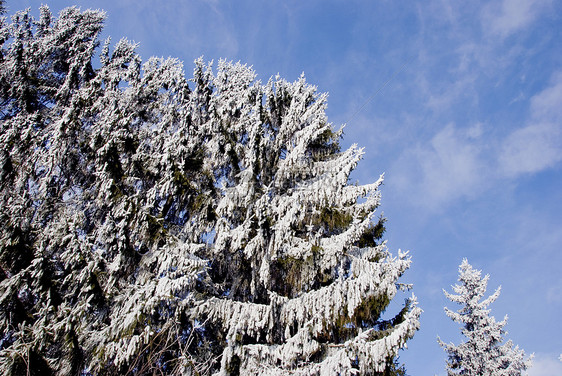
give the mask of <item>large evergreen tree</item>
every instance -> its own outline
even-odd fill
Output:
[[[459,284],[453,286],[453,291],[457,294],[444,293],[448,299],[463,306],[456,312],[445,307],[446,314],[454,321],[462,324],[462,333],[468,340],[458,345],[444,343],[439,338],[438,341],[448,354],[449,358],[447,365],[448,375],[487,376],[515,376],[520,375],[531,366],[531,358],[525,359],[525,352],[512,344],[512,340],[502,343],[506,331],[503,329],[507,322],[507,315],[501,322],[497,322],[494,317],[490,315],[489,305],[497,299],[500,293],[500,288],[487,298],[482,300],[486,292],[489,275],[481,277],[481,271],[474,269],[465,258],[459,267]]]
[[[220,61],[214,73],[211,65],[197,60],[191,89],[177,60],[152,58],[143,65],[132,44],[122,39],[111,50],[109,40],[104,43],[97,68],[93,63],[105,14],[68,7],[55,19],[46,6],[37,21],[25,10],[0,24],[0,200],[0,329],[0,367],[4,374],[152,374],[155,369],[164,374],[358,374],[392,373],[398,351],[418,328],[419,309],[413,296],[393,318],[384,321],[381,316],[401,285],[397,281],[411,263],[404,252],[394,258],[383,243],[384,219],[373,217],[380,200],[379,187],[383,179],[364,186],[349,184],[349,175],[361,158],[362,150],[354,146],[342,152],[339,146],[340,133],[325,118],[326,97],[301,78],[292,84],[278,77],[263,85],[248,66]]]

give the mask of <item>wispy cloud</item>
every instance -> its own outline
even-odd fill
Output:
[[[533,123],[512,133],[505,141],[499,159],[501,171],[508,177],[516,177],[521,174],[528,173],[535,173],[555,165],[562,160],[562,134],[560,128],[560,124],[546,123]]]
[[[535,358],[533,360],[533,366],[529,369],[528,374],[530,376],[539,376],[562,375],[562,361],[556,358],[559,356],[556,354],[535,354]]]
[[[415,148],[404,153],[394,167],[397,176],[390,181],[399,189],[405,189],[418,194],[412,195],[418,203],[429,207],[438,208],[451,200],[466,197],[472,198],[481,191],[487,174],[484,170],[484,161],[482,157],[482,125],[479,123],[467,129],[460,129],[451,124],[446,126],[433,136],[427,144],[420,144]]]
[[[484,125],[479,123],[467,128],[457,127],[450,124],[439,130],[427,142],[419,141],[415,147],[404,151],[393,167],[393,174],[389,174],[391,181],[397,188],[418,193],[408,195],[426,206],[437,208],[459,198],[472,198],[499,181],[516,179],[523,174],[533,174],[558,165],[562,160],[562,112],[560,104],[562,100],[562,74],[557,72],[554,76],[550,86],[531,98],[529,108],[530,115],[523,125],[502,138],[498,136],[493,137],[484,133]]]
[[[415,202],[437,209],[459,198],[471,198],[501,181],[512,181],[523,175],[533,174],[558,165],[562,160],[562,81],[562,71],[554,74],[549,85],[526,102],[522,100],[521,103],[527,103],[529,115],[520,126],[506,135],[485,133],[486,126],[481,123],[468,127],[460,127],[450,124],[439,130],[427,141],[418,141],[416,146],[405,150],[393,166],[393,173],[389,175],[390,182],[398,189],[410,192],[409,197],[415,197]]]
[[[551,167],[562,161],[562,106],[562,71],[553,75],[552,84],[547,88],[531,98],[530,117],[525,126],[515,131],[507,137],[503,144],[499,157],[499,164],[502,173],[509,177],[515,177],[520,174],[529,173],[535,173]]]
[[[562,119],[562,106],[560,105],[562,102],[562,71],[555,72],[552,77],[550,86],[531,98],[531,104],[532,116],[535,118],[550,121],[558,121]]]
[[[496,5],[474,6],[467,9],[446,7],[440,12],[431,12],[420,8],[418,14],[421,21],[422,36],[419,41],[419,68],[414,79],[418,103],[423,103],[423,108],[418,108],[412,122],[418,124],[415,136],[400,144],[401,151],[387,175],[387,182],[411,199],[412,203],[439,210],[460,199],[472,199],[484,191],[510,183],[523,175],[530,175],[557,166],[562,159],[562,71],[553,75],[545,85],[543,76],[534,76],[534,83],[542,83],[542,90],[532,92],[524,77],[531,74],[525,67],[536,51],[528,48],[527,40],[506,37],[518,33],[527,33],[546,16],[546,11],[551,5],[551,0],[516,0],[512,2],[505,1]],[[435,10],[444,3],[437,0],[432,3]],[[441,27],[449,31],[445,35],[439,33]],[[488,116],[490,107],[494,109],[494,116]],[[466,22],[470,18],[479,20],[474,23]]]
[[[125,36],[140,42],[140,52],[145,51],[142,58],[146,59],[153,55],[160,56],[184,56],[192,54],[196,57],[203,55],[208,59],[223,57],[228,58],[235,56],[238,51],[239,43],[233,27],[232,21],[218,5],[217,1],[187,2],[163,2],[155,7],[152,2],[143,0],[134,1],[124,0],[116,5],[127,16],[116,19],[111,19],[117,15],[109,13],[109,25],[115,27],[118,23],[120,29],[124,31]],[[187,61],[185,65],[190,66],[193,61]],[[202,37],[202,30],[205,30],[205,38]]]
[[[524,28],[532,23],[547,7],[552,2],[549,0],[504,0],[500,3],[494,2],[484,8],[483,15],[483,28],[501,37],[506,37]]]

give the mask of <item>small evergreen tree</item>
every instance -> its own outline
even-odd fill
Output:
[[[463,306],[456,312],[445,307],[446,314],[454,321],[462,324],[462,333],[468,340],[458,345],[444,343],[438,337],[438,341],[448,354],[447,370],[449,375],[486,376],[513,376],[520,375],[531,366],[531,357],[526,360],[524,351],[513,345],[511,339],[502,344],[504,336],[507,332],[503,329],[507,322],[507,316],[500,322],[496,322],[495,318],[491,316],[488,306],[496,300],[500,293],[500,287],[488,298],[482,300],[486,292],[489,274],[481,278],[481,271],[472,268],[465,258],[459,267],[459,284],[453,286],[453,291],[457,294],[450,294],[444,290],[446,297],[450,300]]]
[[[392,257],[382,240],[385,219],[373,217],[380,200],[381,180],[364,186],[349,184],[349,176],[363,154],[356,145],[342,152],[339,146],[340,134],[325,118],[326,97],[301,78],[292,84],[278,77],[263,85],[248,66],[220,61],[216,70],[197,60],[191,89],[178,60],[151,58],[143,65],[132,44],[122,39],[111,49],[109,40],[104,43],[97,68],[93,63],[104,18],[104,12],[66,8],[56,19],[44,5],[37,21],[25,10],[0,24],[0,312],[0,368],[5,375],[129,374],[133,375],[162,374],[384,374],[404,372],[396,363],[397,353],[418,328],[420,311],[413,295],[391,319],[382,320],[382,314],[402,285],[397,281],[412,263],[406,252]]]

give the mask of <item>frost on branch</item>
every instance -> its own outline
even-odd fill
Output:
[[[449,355],[447,370],[449,375],[500,375],[511,376],[523,374],[531,365],[532,355],[526,359],[524,351],[513,345],[511,340],[503,343],[503,336],[508,333],[503,329],[507,322],[507,315],[501,322],[497,322],[494,317],[490,315],[489,305],[497,299],[500,293],[500,288],[487,298],[483,299],[486,292],[489,275],[481,277],[481,271],[474,269],[465,258],[459,267],[459,283],[453,286],[454,294],[443,291],[448,299],[462,306],[457,312],[453,311],[447,308],[444,309],[448,317],[462,325],[462,333],[468,340],[458,345],[448,344],[438,339],[439,343]]]
[[[164,358],[171,359],[163,369],[171,373],[190,361],[183,351],[190,338],[191,323],[183,312],[193,301],[208,262],[195,254],[205,247],[196,236],[210,227],[206,212],[210,201],[209,188],[213,186],[211,178],[201,172],[203,155],[201,144],[191,133],[188,115],[190,106],[194,106],[181,64],[176,60],[151,59],[142,66],[134,45],[122,39],[111,51],[107,43],[100,68],[93,68],[92,61],[105,15],[101,12],[66,8],[55,20],[47,7],[41,7],[41,20],[35,21],[28,11],[17,13],[1,31],[4,36],[0,64],[0,93],[2,106],[0,114],[1,217],[0,251],[0,324],[1,328],[0,367],[5,374],[19,375],[34,372],[61,374],[146,372]]]
[[[219,61],[214,72],[212,65],[196,60],[193,77],[189,83],[178,60],[151,58],[144,64],[134,50],[137,46],[123,39],[114,44],[106,40],[96,60],[104,14],[98,11],[63,10],[56,19],[45,5],[36,21],[27,10],[0,24],[0,200],[0,328],[0,367],[5,375],[34,374],[198,374],[375,374],[394,371],[396,355],[418,328],[420,311],[413,295],[389,321],[381,317],[401,286],[397,281],[412,263],[407,253],[391,254],[382,240],[385,219],[375,217],[383,177],[368,185],[349,184],[349,177],[364,153],[355,145],[342,152],[339,145],[340,133],[326,120],[326,94],[320,94],[302,77],[292,83],[276,77],[263,84],[248,66]]]
[[[196,304],[192,317],[203,317],[219,326],[213,328],[223,344],[218,374],[283,374],[289,372],[300,374],[375,374],[391,367],[393,358],[417,329],[420,311],[413,296],[393,320],[381,320],[381,315],[397,292],[397,280],[411,264],[407,253],[393,258],[381,240],[384,219],[373,222],[373,215],[380,202],[379,188],[383,176],[375,183],[361,186],[349,184],[349,176],[361,158],[362,150],[354,146],[341,152],[338,143],[341,133],[336,131],[325,117],[326,96],[321,94],[302,77],[292,84],[277,77],[263,86],[247,66],[219,61],[215,77],[209,67],[198,61],[195,77],[204,77],[211,91],[206,108],[214,115],[208,118],[207,151],[209,166],[217,180],[216,212],[217,220],[207,258],[211,261],[209,275],[216,289],[215,297]]]

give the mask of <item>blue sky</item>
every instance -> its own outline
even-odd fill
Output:
[[[458,265],[465,256],[473,266],[491,275],[489,293],[502,284],[502,295],[490,308],[498,320],[508,313],[508,337],[529,353],[535,352],[535,365],[529,375],[562,375],[562,326],[559,319],[562,311],[562,205],[562,3],[548,0],[480,1],[463,2],[440,0],[416,1],[168,1],[126,0],[112,1],[7,1],[10,12],[30,6],[35,15],[41,2],[49,4],[54,13],[69,5],[108,11],[105,33],[116,43],[122,36],[139,43],[139,52],[144,60],[151,56],[176,57],[183,61],[187,77],[191,76],[193,60],[202,55],[207,61],[224,58],[252,65],[263,82],[277,73],[291,82],[304,72],[308,81],[329,94],[327,114],[336,127],[346,122],[344,146],[356,143],[365,148],[365,157],[353,177],[361,183],[372,182],[385,171],[382,210],[387,218],[387,241],[391,251],[410,250],[414,263],[402,281],[411,283],[424,311],[421,329],[400,357],[411,375],[444,375],[445,354],[435,341],[438,334],[444,340],[459,343],[458,327],[444,315],[443,306],[457,308],[441,294],[456,282]],[[402,296],[390,305],[392,313],[400,309]]]

